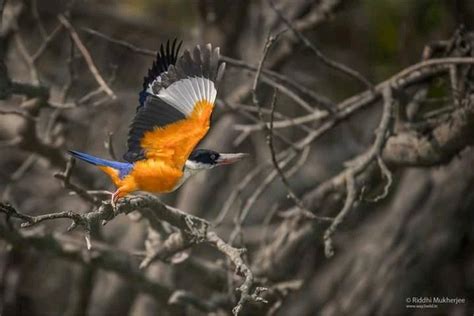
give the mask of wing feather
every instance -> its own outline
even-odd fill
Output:
[[[219,48],[213,49],[209,43],[204,47],[197,46],[191,51],[185,50],[181,57],[177,58],[176,40],[171,45],[161,46],[159,56],[164,56],[155,62],[152,68],[166,69],[147,85],[146,90],[148,94],[132,122],[129,134],[128,151],[123,157],[127,160],[132,162],[142,159],[160,159],[177,168],[181,169],[191,152],[208,131],[212,112],[217,92],[217,77],[223,70],[222,66],[219,66]]]
[[[157,53],[156,58],[148,72],[143,81],[143,88],[139,95],[139,107],[143,106],[148,95],[153,93],[152,88],[155,82],[160,82],[162,74],[167,72],[170,66],[174,65],[176,63],[178,54],[182,44],[181,40],[176,47],[177,41],[175,38],[170,47],[170,41],[168,40],[166,44],[166,51],[162,43],[160,46],[160,48]]]

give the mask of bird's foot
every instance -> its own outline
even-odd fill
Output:
[[[120,191],[115,191],[117,192],[112,193],[111,201],[111,205],[115,214],[117,214],[118,210],[117,203],[120,198],[121,198]]]

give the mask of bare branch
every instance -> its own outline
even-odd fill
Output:
[[[43,54],[51,43],[56,37],[60,32],[62,30],[63,26],[60,22],[54,29],[43,41],[36,51],[31,57],[33,62],[37,62],[39,59]]]
[[[63,15],[59,15],[58,18],[59,20],[69,32],[71,36],[82,55],[88,66],[90,71],[99,85],[100,85],[105,93],[112,99],[116,99],[116,95],[108,85],[101,75],[94,62],[92,57],[87,49],[82,42],[79,36],[67,18]]]
[[[351,170],[345,173],[346,189],[346,197],[344,205],[341,211],[337,215],[329,227],[324,233],[324,237],[325,254],[328,258],[333,256],[334,252],[332,242],[332,236],[338,227],[343,221],[349,212],[351,210],[356,198],[356,191],[354,178],[354,174]]]
[[[64,188],[68,189],[74,192],[84,200],[93,204],[99,204],[100,200],[95,196],[91,195],[84,189],[75,184],[71,183],[70,180],[75,163],[75,160],[72,156],[68,161],[64,172],[58,172],[54,174],[54,177],[62,180]]]
[[[332,218],[324,217],[315,215],[309,210],[305,207],[303,201],[298,198],[291,187],[291,186],[283,171],[280,167],[277,160],[274,146],[273,137],[273,114],[275,109],[276,101],[276,94],[275,92],[271,105],[272,110],[270,118],[270,126],[268,129],[268,133],[267,140],[270,150],[272,161],[274,166],[277,171],[282,182],[286,188],[289,196],[302,213],[305,216],[310,219],[315,219],[321,221],[332,221]]]
[[[22,37],[18,31],[14,36],[15,42],[18,50],[21,56],[27,65],[28,68],[30,72],[30,78],[32,83],[36,85],[40,84],[39,83],[39,78],[36,66],[26,47]]]
[[[254,81],[252,91],[254,105],[258,110],[259,116],[267,132],[267,141],[269,145],[271,155],[273,164],[277,172],[288,192],[289,196],[298,207],[302,213],[309,218],[321,220],[332,220],[328,218],[319,217],[315,215],[307,209],[293,191],[283,171],[280,167],[277,160],[275,150],[273,143],[273,123],[276,100],[276,93],[275,91],[271,105],[270,127],[268,127],[263,117],[263,113],[261,107],[257,94],[257,88],[264,62],[269,50],[278,37],[282,33],[280,33],[275,36],[269,36],[266,42],[261,60],[260,61]]]
[[[368,151],[354,160],[348,163],[347,170],[343,173],[346,185],[346,199],[343,207],[324,234],[325,251],[325,255],[329,257],[333,256],[334,252],[331,238],[337,228],[342,222],[352,208],[356,198],[356,194],[357,190],[355,182],[355,177],[367,168],[372,161],[379,161],[384,146],[386,141],[389,136],[393,111],[393,106],[392,87],[387,85],[383,91],[384,99],[383,113],[378,127],[375,132],[376,136],[374,143]],[[382,166],[386,166],[382,162]]]
[[[105,223],[109,221],[119,214],[126,214],[136,210],[140,211],[144,217],[156,217],[160,220],[166,222],[179,229],[182,232],[178,235],[169,236],[168,244],[160,251],[156,251],[154,256],[145,258],[141,265],[143,267],[149,265],[154,259],[164,255],[164,251],[167,250],[167,257],[175,253],[198,243],[207,242],[214,246],[221,252],[227,256],[236,267],[238,273],[242,273],[245,279],[243,283],[239,288],[241,295],[238,305],[233,309],[236,316],[246,301],[252,300],[260,302],[265,301],[258,295],[264,288],[257,288],[253,293],[251,292],[254,280],[252,272],[242,259],[242,250],[237,249],[224,242],[217,234],[208,230],[208,223],[200,218],[193,216],[175,208],[166,205],[153,196],[147,195],[145,196],[136,196],[122,199],[115,210],[108,204],[103,204],[97,209],[91,212],[85,214],[81,214],[70,211],[35,216],[31,216],[20,213],[10,205],[4,203],[0,203],[0,211],[6,214],[10,218],[17,218],[23,220],[22,227],[30,227],[47,220],[62,219],[71,219],[73,222],[69,229],[70,230],[78,226],[84,227],[86,231],[86,238],[88,249],[91,249],[89,242],[90,228],[95,223]],[[153,210],[153,212],[146,212],[147,209]]]
[[[42,233],[38,231],[17,231],[6,227],[0,223],[0,237],[16,247],[23,249],[29,248],[36,249],[42,252],[50,253],[65,259],[77,262],[83,265],[108,270],[116,273],[130,282],[139,290],[152,296],[161,301],[166,303],[173,291],[162,285],[146,278],[138,269],[133,257],[115,248],[110,248],[99,245],[89,252],[85,252],[83,246],[77,239],[57,234],[51,235]],[[2,204],[1,211],[4,211],[4,204]],[[16,217],[21,216],[17,214]]]
[[[331,59],[326,56],[312,43],[299,31],[295,28],[292,24],[275,5],[272,0],[267,0],[272,9],[276,12],[279,17],[285,24],[297,37],[304,45],[311,49],[314,53],[323,63],[332,68],[339,71],[344,73],[349,76],[359,81],[365,85],[368,89],[373,90],[373,85],[362,75],[358,72],[342,64]]]
[[[32,0],[31,3],[31,9],[33,18],[36,20],[36,23],[38,27],[40,34],[44,40],[47,38],[47,33],[41,19],[38,11],[37,0]]]
[[[313,108],[299,96],[290,90],[292,89],[301,94],[309,97],[315,101],[317,106],[331,113],[333,110],[333,102],[323,96],[321,96],[288,78],[282,75],[267,69],[261,69],[263,81],[273,87],[278,89],[287,96],[303,108],[310,112],[316,112]],[[88,28],[81,28],[85,31],[90,34],[98,37],[116,45],[118,45],[134,53],[155,57],[157,51],[142,48],[125,41],[116,39],[96,30]],[[232,66],[241,68],[255,72],[257,71],[257,67],[248,64],[239,60],[225,56],[221,56],[221,60]]]
[[[0,110],[0,115],[12,115],[20,117],[25,119],[28,120],[36,121],[38,119],[34,117],[25,112],[14,110]]]
[[[214,245],[218,250],[226,255],[231,261],[235,265],[237,273],[242,273],[245,278],[244,282],[238,289],[241,293],[239,301],[232,311],[234,315],[238,315],[246,302],[251,301],[267,303],[264,299],[260,297],[260,293],[268,289],[261,287],[257,287],[252,294],[252,289],[254,281],[253,274],[248,266],[244,262],[242,258],[242,250],[235,248],[230,245],[226,243],[213,232],[210,232],[207,234],[208,242]]]

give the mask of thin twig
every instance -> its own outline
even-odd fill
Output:
[[[235,187],[235,188],[228,197],[216,218],[213,222],[215,228],[221,225],[227,214],[234,205],[236,200],[245,188],[247,188],[251,181],[253,181],[264,169],[265,165],[258,165],[243,178]]]
[[[69,32],[76,45],[81,53],[88,66],[90,71],[99,85],[100,85],[106,94],[113,99],[117,99],[115,94],[101,75],[95,64],[93,59],[89,52],[82,42],[79,36],[67,18],[63,15],[59,15],[58,18],[60,22],[64,25]]]
[[[314,112],[309,114],[298,117],[293,118],[289,118],[282,120],[274,122],[274,129],[280,129],[292,127],[298,127],[305,126],[302,124],[316,122],[321,119],[328,116],[322,112]],[[250,132],[259,131],[265,128],[264,123],[260,123],[254,124],[249,124],[245,125],[241,124],[237,124],[234,128],[237,130],[244,130]]]
[[[280,133],[275,132],[275,136],[285,144],[297,151],[300,151],[300,149],[296,147],[293,143],[293,141],[289,139],[285,136]],[[238,113],[252,121],[256,122],[260,122],[260,120],[249,113],[243,111],[239,111]],[[233,109],[237,109],[236,108],[232,106],[232,103],[226,104],[228,103],[218,100],[217,99],[217,104],[219,105],[223,103]],[[233,141],[236,143],[234,144],[239,144],[243,141],[246,136],[244,135],[238,137],[238,141]],[[242,134],[246,133],[244,130]],[[258,108],[257,111],[258,113]],[[309,130],[312,131],[314,130]]]
[[[258,286],[252,294],[252,289],[254,281],[254,277],[252,272],[248,266],[245,263],[242,258],[243,250],[235,248],[225,242],[214,233],[210,232],[208,235],[208,242],[212,244],[220,251],[225,254],[236,267],[236,272],[244,275],[245,279],[244,281],[238,289],[240,292],[240,298],[237,305],[233,309],[232,311],[235,316],[239,314],[246,302],[251,301],[269,303],[260,296],[260,294],[268,289]]]
[[[314,141],[331,129],[339,123],[353,115],[357,112],[376,101],[381,95],[387,85],[391,85],[395,90],[417,82],[426,76],[438,73],[442,70],[449,69],[449,64],[474,64],[474,58],[470,57],[449,57],[425,61],[419,63],[406,68],[379,84],[375,88],[375,93],[368,91],[363,92],[347,99],[338,104],[336,114],[331,117],[320,125],[318,129],[311,132],[306,136],[294,144],[298,148],[303,148],[308,144]],[[439,66],[442,68],[435,68]]]
[[[383,188],[382,193],[373,198],[372,197],[369,201],[373,202],[377,202],[387,197],[390,188],[393,182],[393,179],[392,174],[385,163],[380,155],[378,155],[377,158],[377,162],[382,174],[386,179],[386,182]]]
[[[238,217],[239,225],[243,223],[249,215],[252,208],[259,198],[273,181],[278,175],[277,170],[272,170],[262,181],[258,187],[254,189],[252,194],[248,197]],[[283,159],[282,159],[280,163],[280,167],[283,168],[287,165],[297,156],[295,151],[290,151],[288,155]],[[238,229],[234,229],[230,236],[229,241],[231,245],[236,238],[238,234]]]
[[[337,215],[334,219],[331,225],[325,230],[324,237],[325,254],[328,258],[333,256],[334,252],[332,242],[332,236],[338,227],[343,221],[351,209],[354,202],[356,198],[356,192],[354,174],[352,170],[346,172],[345,180],[346,182],[346,197],[344,205],[341,211]]]
[[[356,71],[342,64],[331,59],[326,56],[297,29],[293,25],[275,5],[272,0],[267,0],[272,9],[276,12],[279,17],[285,24],[296,36],[304,45],[311,49],[314,53],[322,62],[328,66],[345,74],[359,81],[365,85],[369,90],[373,90],[373,85],[363,75]]]
[[[32,0],[31,3],[31,7],[32,15],[36,21],[36,23],[38,27],[39,32],[43,39],[44,41],[47,37],[47,33],[41,19],[38,11],[37,0]]]
[[[19,181],[35,163],[37,160],[37,155],[33,154],[31,154],[28,158],[24,160],[22,164],[12,173],[8,182],[4,189],[2,194],[1,196],[1,200],[7,200],[11,190],[15,183]]]
[[[29,69],[31,82],[36,85],[39,84],[39,76],[36,67],[35,63],[28,50],[26,47],[23,39],[19,32],[17,32],[14,37],[16,45],[21,56],[27,65],[28,69]]]
[[[75,162],[75,159],[71,157],[68,161],[64,172],[59,172],[54,174],[54,177],[62,180],[63,186],[68,189],[76,193],[80,197],[86,201],[91,203],[96,204],[100,203],[100,200],[95,196],[88,194],[86,190],[71,182],[70,180]]]
[[[275,108],[276,100],[276,92],[271,103],[271,107],[272,111],[270,117],[270,126],[268,129],[268,133],[267,140],[269,147],[273,164],[278,173],[280,178],[286,189],[288,193],[288,197],[293,201],[300,211],[304,216],[311,219],[315,219],[321,221],[332,221],[332,218],[325,217],[316,215],[305,207],[303,201],[297,197],[292,188],[288,180],[283,171],[280,167],[276,158],[276,152],[274,147],[273,136],[273,113]]]
[[[32,56],[32,58],[33,62],[34,62],[38,61],[40,57],[41,57],[48,47],[49,45],[56,37],[60,32],[62,30],[63,26],[60,22],[53,30],[43,41],[36,51]]]
[[[273,123],[276,100],[276,92],[274,93],[272,103],[271,101],[270,127],[268,127],[264,119],[257,93],[257,89],[264,62],[271,47],[276,41],[281,33],[280,33],[275,36],[269,36],[265,44],[263,54],[260,60],[258,68],[255,77],[252,89],[252,93],[254,106],[258,109],[258,113],[261,121],[267,132],[267,141],[269,145],[272,161],[274,166],[288,193],[288,195],[293,201],[304,215],[309,218],[321,220],[333,220],[327,218],[319,217],[315,215],[310,211],[305,208],[302,202],[293,191],[283,171],[280,167],[277,160],[275,150],[273,143]]]
[[[272,82],[277,81],[283,84],[296,91],[300,94],[306,96],[316,102],[316,106],[320,107],[325,110],[329,112],[334,112],[334,103],[326,97],[317,94],[311,89],[305,87],[300,83],[296,82],[294,79],[290,78],[271,70],[267,69],[261,69],[262,75],[264,81],[268,79],[273,80],[266,82],[273,86]],[[248,70],[255,73],[259,67],[251,65],[243,61],[225,56],[221,56],[222,61],[226,62],[226,64],[232,66]]]
[[[109,155],[113,160],[117,160],[117,155],[116,155],[113,143],[113,139],[114,133],[112,132],[107,132],[108,136],[107,140],[104,144],[105,148],[108,150],[109,154]]]
[[[383,172],[388,171],[384,163],[380,164],[379,159],[381,156],[383,148],[390,132],[393,112],[393,105],[392,88],[390,85],[386,85],[383,90],[384,102],[382,116],[379,124],[375,132],[376,137],[372,146],[363,154],[356,159],[346,164],[347,168],[343,173],[344,180],[346,184],[346,197],[344,205],[341,211],[339,212],[330,226],[324,233],[325,255],[330,258],[334,253],[332,242],[332,236],[352,208],[356,198],[356,194],[357,190],[355,180],[356,176],[367,168],[369,164],[375,160],[383,170]],[[391,176],[390,176],[387,183],[391,183]],[[388,188],[384,189],[388,191]]]
[[[316,110],[287,87],[289,87],[299,93],[309,97],[315,101],[317,106],[331,113],[333,110],[333,102],[323,96],[319,96],[310,89],[306,88],[293,80],[282,75],[267,69],[262,69],[263,81],[273,87],[277,88],[303,108],[312,113]],[[134,53],[150,56],[156,56],[156,51],[139,47],[128,42],[110,37],[110,36],[96,30],[88,28],[81,28],[86,32],[105,40],[113,44],[118,45]],[[242,61],[221,55],[221,60],[232,66],[242,68],[251,71],[256,72],[257,68]],[[279,84],[277,81],[281,82],[283,84]]]
[[[156,51],[139,47],[132,44],[126,41],[121,40],[113,38],[103,33],[93,29],[85,27],[82,28],[82,30],[92,35],[96,36],[116,45],[122,46],[123,47],[131,51],[131,52],[154,57],[156,56]]]

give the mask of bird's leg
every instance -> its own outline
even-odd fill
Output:
[[[134,190],[134,188],[129,186],[121,186],[112,194],[111,203],[112,206],[115,212],[117,209],[117,203],[119,199],[124,197]]]
[[[111,204],[115,212],[117,204],[117,203],[120,198],[124,197],[127,193],[119,188],[113,193],[112,194],[111,200]]]

